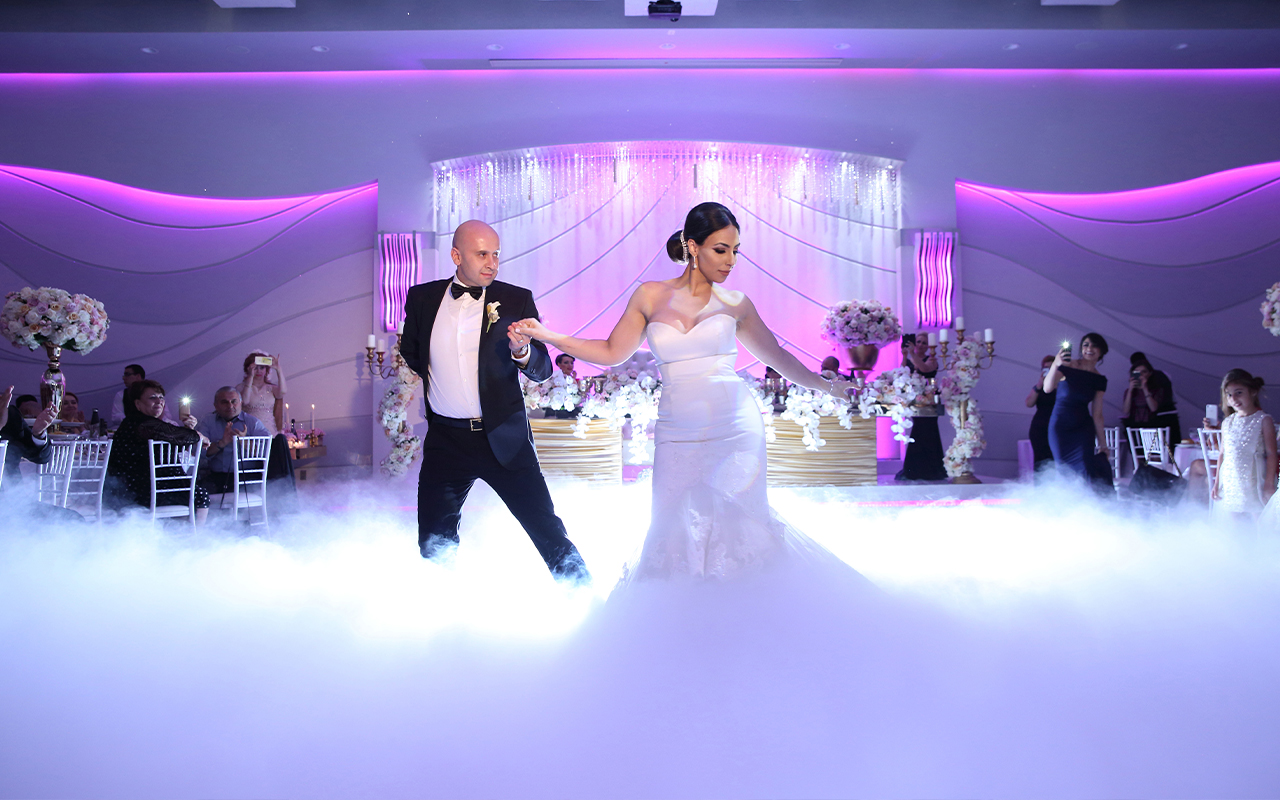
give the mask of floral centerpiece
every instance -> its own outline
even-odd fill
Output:
[[[414,435],[408,421],[408,410],[416,391],[421,387],[421,378],[406,365],[400,356],[398,340],[392,349],[393,361],[396,367],[392,382],[379,405],[379,420],[393,447],[388,457],[379,465],[383,474],[389,477],[397,477],[406,473],[422,449],[422,438]]]
[[[1280,282],[1276,282],[1266,291],[1264,300],[1261,305],[1261,310],[1263,318],[1263,325],[1273,336],[1280,336]]]
[[[566,375],[563,371],[556,369],[550,378],[540,383],[528,380],[521,372],[520,376],[526,409],[544,409],[569,411],[578,407],[582,402],[583,394],[581,382]]]
[[[44,346],[48,359],[48,367],[41,379],[42,404],[59,411],[65,390],[65,377],[59,368],[62,348],[86,355],[105,341],[109,320],[102,303],[82,294],[70,294],[64,290],[48,287],[35,288],[28,287],[8,293],[0,315],[0,332],[15,346],[36,350]]]
[[[60,289],[44,287],[38,289],[26,288],[6,294],[6,301],[0,313],[0,330],[12,344],[32,350],[51,346],[86,354],[105,342],[109,320],[102,303],[82,294],[72,294]]]
[[[879,348],[901,338],[902,330],[900,323],[890,308],[875,300],[852,300],[840,302],[830,308],[822,324],[822,337],[847,350],[855,370],[866,371],[873,368],[878,357]]]

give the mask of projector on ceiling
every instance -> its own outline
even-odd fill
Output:
[[[652,19],[664,20],[675,22],[680,19],[682,8],[682,3],[675,0],[654,0],[648,3],[647,9],[648,17]]]
[[[296,0],[213,0],[217,5],[222,8],[296,8]]]

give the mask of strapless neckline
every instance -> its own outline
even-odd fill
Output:
[[[700,320],[687,330],[683,331],[671,324],[658,320],[653,320],[648,323],[649,326],[658,325],[662,325],[667,327],[674,331],[679,335],[687,335],[691,333],[704,323],[709,321],[718,317],[723,317],[734,321],[736,326],[736,319],[730,315],[717,313],[707,316]]]

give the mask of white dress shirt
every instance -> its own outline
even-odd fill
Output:
[[[446,288],[431,333],[428,369],[428,403],[432,412],[441,416],[463,419],[476,419],[482,416],[478,384],[478,356],[479,340],[483,322],[485,293],[477,300],[466,294],[454,299],[450,290]]]

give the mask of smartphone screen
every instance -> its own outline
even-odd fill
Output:
[[[256,356],[254,364],[262,366],[272,366],[272,361],[271,357],[263,356]]]

